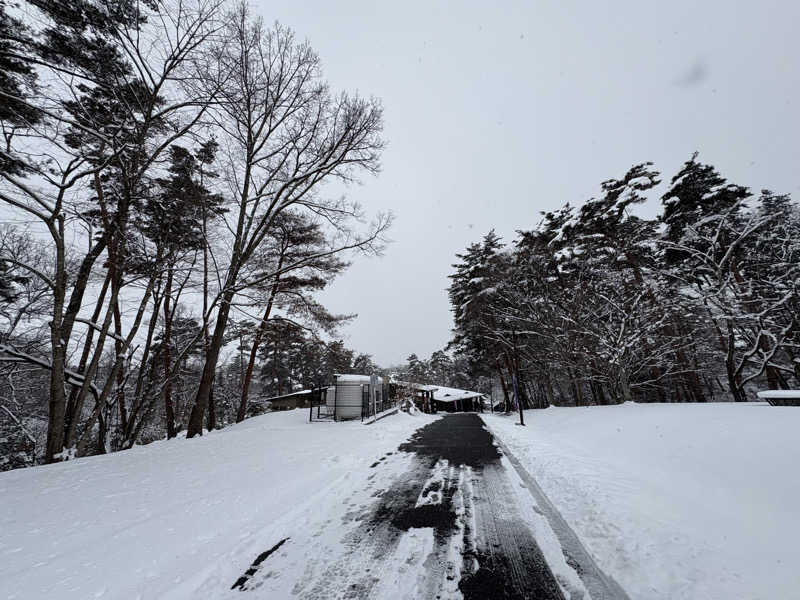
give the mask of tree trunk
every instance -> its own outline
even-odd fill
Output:
[[[104,411],[102,411],[98,419],[98,433],[95,454],[98,455],[104,454],[108,451],[106,449],[108,413],[108,408]]]
[[[278,340],[276,337],[273,347],[273,382],[277,387],[276,395],[279,396],[281,395],[281,387],[278,369],[278,362],[277,358],[278,354]]]
[[[690,363],[683,349],[677,349],[675,353],[675,357],[682,370],[687,371],[686,376],[686,381],[687,387],[692,398],[696,402],[707,402],[700,381],[696,371],[689,368]],[[644,279],[638,261],[630,253],[626,252],[626,258],[633,268],[634,276],[637,285],[641,287],[645,285]],[[664,326],[663,330],[665,335],[669,338],[675,338],[675,331],[670,323],[667,321]],[[648,297],[654,306],[660,305],[651,288],[648,285],[646,288]],[[682,337],[684,333],[681,329],[680,318],[676,314],[675,318],[678,332]],[[659,396],[663,398],[663,391],[661,391]]]
[[[512,386],[513,388],[513,383],[516,373],[513,365],[509,356],[507,352],[503,352],[503,356],[505,364],[512,382]],[[512,390],[512,391],[516,392],[516,395],[513,400],[517,403],[521,402],[518,396],[518,390]],[[509,408],[506,412],[511,412],[509,411],[515,407],[512,406],[510,410]]]
[[[230,290],[224,292],[211,339],[209,345],[200,382],[190,416],[187,431],[187,438],[202,434],[204,417],[210,402],[211,391],[214,381],[219,354],[223,343],[224,334],[230,311],[230,305],[234,296],[234,292]]]
[[[66,404],[64,430],[65,428],[65,437],[70,429],[73,420],[79,418],[75,413],[75,407],[79,392],[79,387],[73,386]],[[78,367],[78,373],[84,373],[89,359],[95,332],[95,328],[89,327],[87,333],[80,361]],[[110,277],[107,273],[91,318],[92,322],[96,323],[100,317],[110,282]]]
[[[726,358],[725,363],[729,386],[729,390],[733,397],[734,401],[739,402],[745,402],[746,398],[743,391],[740,387],[738,381],[735,364],[735,336],[732,322],[728,319],[727,324],[728,333]]]
[[[163,396],[167,434],[168,439],[174,438],[177,434],[175,424],[175,413],[172,398],[171,359],[172,312],[170,308],[170,304],[173,278],[173,269],[171,265],[168,268],[164,294],[163,306],[164,314],[164,333],[162,341],[163,368],[164,378]]]
[[[252,343],[252,346],[246,370],[244,375],[240,401],[237,413],[236,422],[240,422],[244,420],[246,413],[249,391],[250,384],[252,379],[258,346],[261,340],[261,329],[259,328]]]
[[[124,357],[116,357],[113,363],[113,367],[96,402],[93,410],[86,422],[84,430],[75,447],[77,454],[82,457],[90,440],[92,430],[101,410],[110,396],[118,373],[125,363]],[[82,403],[88,389],[89,382],[96,372],[98,358],[102,353],[102,347],[110,326],[111,316],[111,310],[108,309],[97,343],[98,347],[87,374],[86,382],[82,388],[78,403]],[[125,345],[126,349],[130,346],[141,324],[147,305],[152,294],[156,276],[151,276],[128,334]],[[110,301],[110,305],[116,302],[118,290],[112,280],[112,297]]]
[[[568,371],[575,406],[582,406],[582,393],[579,382],[578,382],[573,369],[570,367]]]
[[[253,340],[245,374],[243,379],[240,403],[238,408],[236,422],[241,422],[245,417],[247,406],[249,391],[258,349],[262,340],[274,302],[279,281],[277,277],[271,289],[270,295],[261,323],[257,330]],[[277,270],[280,270],[282,263],[282,256]]]
[[[66,334],[63,313],[67,280],[64,240],[64,221],[63,217],[58,220],[58,237],[56,248],[56,268],[53,313],[53,317],[50,324],[52,360],[51,364],[48,411],[48,427],[45,454],[45,462],[50,463],[58,460],[57,456],[63,451],[65,432],[64,428],[66,403],[65,382],[66,355],[68,338]]]
[[[128,430],[128,418],[124,385],[125,381],[125,376],[124,369],[120,369],[117,374],[117,401],[119,405],[120,423],[120,428],[123,433]],[[116,338],[115,339],[115,354],[118,358],[124,351],[124,345],[121,340],[122,336],[122,329],[121,314],[119,304],[119,297],[114,304],[114,322]]]
[[[627,370],[621,368],[620,375],[620,386],[623,397],[623,402],[631,402],[633,401],[629,378]]]
[[[502,369],[498,361],[496,361],[496,368],[500,382],[503,393],[504,399],[504,406],[505,412],[509,412],[508,406],[510,405],[507,384],[503,375]]]
[[[209,336],[208,294],[209,284],[208,255],[209,246],[207,235],[207,227],[208,217],[205,204],[203,204],[202,221],[203,249],[203,320],[202,324],[203,330],[203,350],[204,360],[207,361],[210,341]],[[208,396],[209,412],[207,427],[208,430],[213,429],[212,425],[215,425],[215,411],[213,389],[213,384]]]
[[[547,406],[544,408],[554,405],[554,396],[552,382],[549,373],[545,376],[545,381],[544,390],[545,390]]]
[[[213,384],[209,396],[209,402],[207,416],[207,420],[206,429],[209,431],[216,429],[216,413],[215,394],[215,390]]]
[[[52,339],[52,368],[50,374],[50,381],[48,411],[48,427],[45,460],[48,464],[58,460],[57,456],[62,452],[64,445],[64,424],[66,403],[65,390],[65,346],[60,340],[60,331],[55,325],[53,329]]]
[[[656,390],[658,402],[662,403],[666,402],[666,397],[663,385],[659,382],[663,381],[663,370],[659,367],[655,366],[651,368],[651,376],[656,384],[657,387]]]
[[[688,371],[685,376],[686,387],[691,400],[695,402],[707,402],[698,374],[696,362],[688,359],[684,350],[678,349],[675,355],[679,364],[684,371]],[[682,337],[686,335],[681,326],[680,318],[676,316],[678,334]],[[674,335],[674,331],[669,324],[665,328],[667,335]]]
[[[768,389],[773,390],[780,389],[779,380],[777,369],[769,365],[765,367],[765,372],[767,380],[767,385]]]
[[[113,264],[110,268],[111,294],[102,325],[99,328],[99,333],[93,355],[83,376],[84,382],[79,391],[74,408],[75,417],[71,422],[64,440],[64,446],[71,448],[75,445],[75,441],[79,437],[77,429],[79,419],[91,385],[97,373],[103,353],[105,342],[113,320],[114,308],[118,300],[120,287],[113,272]],[[97,413],[102,407],[95,406],[87,426],[90,430],[97,418]],[[116,384],[117,366],[120,361],[119,357],[115,357],[113,377]],[[108,397],[108,391],[102,402]],[[111,384],[111,381],[107,381],[107,386]],[[82,436],[87,436],[85,431]]]

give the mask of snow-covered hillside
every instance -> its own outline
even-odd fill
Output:
[[[369,475],[369,465],[387,451],[393,450],[417,428],[429,422],[432,417],[401,414],[367,427],[358,422],[309,424],[305,409],[268,414],[199,438],[159,442],[119,453],[0,474],[0,598],[26,600],[55,597],[66,599],[112,598],[117,599],[198,598],[198,589],[226,591],[260,553],[287,534],[281,529],[309,514],[323,519],[327,508],[353,499],[359,488],[348,483],[348,478]]]
[[[650,600],[783,599],[800,598],[800,570],[797,564],[797,542],[800,537],[800,408],[771,407],[762,403],[638,405],[630,403],[614,407],[558,408],[525,412],[526,427],[515,426],[516,416],[486,416],[487,423],[532,473],[608,574],[620,582],[632,597]]]

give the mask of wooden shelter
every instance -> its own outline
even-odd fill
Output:
[[[435,386],[401,381],[397,381],[394,385],[400,390],[404,392],[412,398],[414,403],[418,410],[427,413],[436,413],[436,405],[434,399],[434,394],[438,388]]]
[[[486,396],[479,392],[439,386],[434,393],[434,402],[437,410],[448,412],[470,412],[474,411],[483,412],[483,402]]]
[[[279,396],[261,399],[256,399],[256,402],[265,405],[268,409],[277,411],[288,410],[307,407],[309,402],[312,390],[302,390]]]

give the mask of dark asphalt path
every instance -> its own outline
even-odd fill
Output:
[[[431,526],[451,535],[459,534],[464,538],[459,545],[464,549],[459,588],[466,599],[563,599],[562,593],[530,531],[519,515],[510,481],[500,461],[501,456],[482,420],[476,414],[463,413],[449,415],[418,430],[407,443],[400,446],[401,451],[414,453],[422,466],[432,470],[443,461],[463,474],[466,467],[468,481],[463,476],[457,481],[446,481],[444,487],[447,491],[441,504],[416,506],[417,497],[426,491],[408,482],[410,493],[402,494],[404,506],[393,503],[394,525],[402,529],[412,526]],[[460,491],[466,515],[459,515],[452,504],[456,491]],[[465,528],[454,528],[452,524],[460,516],[464,517]],[[438,510],[430,510],[429,506],[439,506]]]
[[[298,528],[291,532],[292,539],[273,555],[279,545],[258,556],[251,567],[234,584],[234,588],[266,598],[270,595],[256,591],[296,553],[306,551],[306,575],[297,581],[291,595],[305,600],[354,599],[392,599],[449,600],[462,597],[471,600],[564,600],[564,595],[521,513],[520,480],[510,478],[500,451],[478,414],[462,413],[444,416],[418,429],[396,452],[390,452],[372,463],[363,484],[370,501],[342,516],[341,523],[347,527],[334,554],[321,548],[315,554],[313,538],[341,525],[329,517],[314,533]]]

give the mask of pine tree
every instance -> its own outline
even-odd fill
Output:
[[[18,175],[26,168],[26,161],[13,152],[13,139],[18,131],[24,131],[41,121],[43,114],[32,102],[30,96],[37,91],[37,74],[30,62],[20,57],[26,55],[26,48],[33,47],[33,39],[30,29],[21,21],[7,14],[7,0],[0,0],[0,100],[0,121],[4,138],[4,150],[0,151],[0,171]]]

